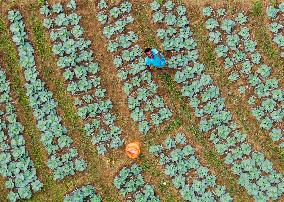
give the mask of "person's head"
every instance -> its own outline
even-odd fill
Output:
[[[144,50],[145,54],[149,57],[152,57],[152,53],[151,48],[147,48]]]

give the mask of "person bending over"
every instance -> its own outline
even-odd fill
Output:
[[[165,67],[166,64],[166,60],[164,56],[160,53],[159,53],[157,49],[151,48],[153,49],[149,48],[146,48],[145,51],[144,51],[147,56],[146,55],[145,62],[147,67],[154,66],[156,68],[161,68]]]

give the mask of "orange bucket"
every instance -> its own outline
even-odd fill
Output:
[[[127,144],[126,149],[125,148],[126,153],[129,158],[134,159],[138,158],[141,152],[140,147],[140,143],[138,142],[135,142]]]

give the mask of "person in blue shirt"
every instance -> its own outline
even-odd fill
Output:
[[[166,60],[164,56],[160,53],[159,53],[157,49],[146,48],[145,51],[144,51],[147,56],[146,55],[145,62],[147,67],[154,66],[156,68],[161,68],[165,67],[166,63]]]

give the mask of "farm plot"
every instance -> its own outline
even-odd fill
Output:
[[[264,148],[242,132],[247,129],[238,125],[238,114],[230,112],[227,107],[227,103],[216,83],[207,73],[211,66],[205,66],[198,52],[199,41],[193,38],[201,30],[207,32],[202,25],[196,30],[192,28],[198,25],[189,20],[186,6],[192,3],[185,1],[155,1],[151,3],[147,0],[141,2],[121,0],[117,1],[53,0],[48,1],[33,0],[9,3],[4,2],[4,15],[0,14],[0,59],[4,54],[6,64],[10,58],[15,64],[6,68],[9,80],[15,83],[12,87],[16,94],[10,93],[5,73],[0,67],[0,165],[10,157],[12,166],[6,168],[13,170],[8,177],[4,175],[0,167],[0,182],[7,180],[6,185],[0,185],[1,201],[6,197],[6,190],[11,191],[8,197],[11,202],[27,198],[32,201],[157,201],[282,201],[284,188],[283,168],[278,163],[280,157],[274,157],[268,152],[269,148]],[[166,49],[167,66],[155,79],[150,70],[145,67],[142,46],[152,46]],[[38,128],[44,145],[38,145],[48,152],[35,155],[37,149],[30,148],[37,140],[28,137],[33,142],[25,144],[23,129],[14,112],[13,103],[18,110],[28,109],[33,129],[28,134]],[[135,160],[126,158],[123,143],[131,141],[140,141],[142,154]],[[17,44],[10,49],[18,50],[21,69],[17,64],[18,56],[7,53],[2,35]],[[255,73],[261,80],[265,79],[275,83],[270,70],[263,73]],[[25,104],[16,88],[24,82],[26,90],[22,89],[22,95],[27,94],[27,99]],[[282,129],[283,120],[278,119],[269,132]],[[12,121],[19,128],[14,131],[8,131]],[[23,114],[17,114],[25,127],[29,124],[22,120]],[[43,163],[48,160],[47,164],[52,172],[47,172]],[[261,98],[256,97],[255,104],[263,104]],[[276,107],[283,106],[283,100],[277,100]],[[21,71],[18,85],[15,74]],[[203,7],[194,11],[201,16]],[[252,89],[246,89],[244,94],[253,93]],[[12,97],[23,102],[12,103]],[[100,38],[92,43],[87,38]],[[10,25],[10,33],[6,26],[2,27],[2,23]],[[8,145],[6,150],[2,150],[2,145]],[[282,90],[278,87],[270,92]],[[18,161],[25,161],[23,167]],[[277,149],[273,144],[272,153]],[[22,168],[14,170],[14,165]],[[42,53],[46,47],[48,53]],[[16,8],[20,8],[23,14],[19,12]],[[17,142],[16,149],[13,142]],[[257,68],[256,64],[251,71]],[[147,29],[144,33],[141,29]]]
[[[227,192],[226,194],[226,188],[222,186],[216,184],[216,176],[210,174],[208,168],[203,166],[199,163],[198,158],[194,155],[195,151],[193,147],[187,143],[186,136],[182,133],[177,133],[175,136],[167,138],[162,145],[154,145],[150,147],[149,151],[159,158],[160,165],[164,166],[166,175],[170,176],[176,189],[179,189],[182,196],[186,201],[231,201],[233,200]]]
[[[13,40],[17,48],[20,59],[20,63],[23,68],[26,82],[26,93],[29,98],[29,104],[33,110],[33,114],[37,121],[37,127],[42,133],[41,140],[45,147],[49,156],[47,164],[52,171],[55,180],[60,180],[69,175],[74,175],[76,171],[84,171],[87,165],[86,165],[85,161],[80,158],[76,149],[72,145],[73,140],[68,136],[67,129],[61,124],[61,120],[56,111],[57,105],[56,101],[52,97],[52,93],[46,89],[45,84],[39,77],[39,73],[37,72],[34,55],[34,49],[28,39],[27,33],[25,31],[25,25],[21,13],[17,10],[11,10],[8,14],[8,18],[11,23],[10,28],[13,35]]]
[[[50,30],[50,37],[53,43],[52,51],[57,57],[57,64],[59,68],[63,69],[63,75],[67,84],[67,91],[75,97],[75,104],[77,107],[79,117],[84,121],[85,125],[84,129],[87,134],[92,137],[92,141],[97,147],[98,154],[105,154],[110,148],[117,148],[123,145],[124,141],[120,136],[121,134],[121,129],[115,125],[116,116],[111,111],[113,106],[111,100],[106,97],[106,89],[101,87],[100,78],[98,75],[100,69],[99,64],[93,61],[93,53],[90,49],[91,41],[83,38],[84,29],[79,25],[81,17],[76,12],[76,1],[70,1],[64,8],[61,3],[57,3],[51,6],[45,5],[40,9],[41,14],[46,17],[43,22],[45,27]]]
[[[0,174],[7,179],[5,183],[6,188],[10,190],[7,198],[11,201],[15,201],[21,199],[28,199],[32,197],[32,192],[36,192],[40,191],[43,185],[37,176],[33,161],[30,158],[25,145],[25,140],[22,134],[23,132],[23,126],[17,120],[17,116],[15,112],[15,108],[12,100],[9,81],[7,79],[5,73],[0,66],[0,149]]]
[[[198,63],[198,57],[190,60],[189,63],[186,55],[195,50],[195,46],[185,46],[186,43],[193,40],[189,24],[180,22],[188,22],[186,8],[181,5],[179,6],[169,0],[163,4],[153,1],[150,6],[153,11],[153,21],[158,25],[157,36],[161,39],[162,44],[166,51],[170,51],[175,55],[181,54],[185,56],[187,64],[178,71],[175,76],[175,81],[182,85],[182,96],[189,98],[189,104],[194,108],[195,116],[200,118],[200,131],[204,133],[210,134],[210,139],[218,153],[223,156],[226,164],[231,166],[233,173],[239,177],[239,184],[245,188],[249,195],[253,196],[255,200],[259,200],[266,201],[271,199],[276,200],[283,194],[283,176],[274,169],[272,163],[264,157],[262,153],[253,150],[250,144],[246,143],[246,135],[241,132],[232,118],[232,115],[226,108],[224,99],[220,97],[219,88],[213,84],[213,79],[204,73],[205,65]]]
[[[134,202],[147,201],[158,202],[160,201],[159,197],[155,194],[153,186],[145,182],[143,177],[142,174],[142,168],[140,167],[136,164],[132,164],[132,165],[128,167],[124,167],[120,170],[118,175],[115,177],[114,182],[113,182],[115,186],[119,191],[127,200],[128,201],[136,201]]]
[[[284,25],[283,21],[284,7],[284,2],[283,2],[276,6],[271,6],[267,7],[266,13],[271,23],[270,22],[269,28],[273,36],[273,41],[277,46],[280,50],[280,55],[283,59],[284,57]]]
[[[209,30],[209,40],[214,43],[216,53],[218,58],[223,61],[224,68],[229,71],[230,76],[227,78],[231,81],[236,83],[239,87],[238,91],[242,94],[246,94],[248,98],[247,101],[251,108],[252,115],[256,118],[260,125],[260,127],[270,132],[271,139],[282,148],[283,146],[283,128],[282,123],[284,115],[284,109],[283,100],[284,102],[283,91],[279,86],[279,81],[275,78],[271,76],[271,68],[264,64],[263,64],[260,53],[256,49],[257,43],[251,39],[249,28],[246,25],[248,20],[246,15],[240,12],[231,17],[227,16],[227,12],[223,7],[215,11],[210,7],[203,8],[203,13],[207,19],[205,27]]]
[[[158,86],[154,83],[151,72],[147,71],[142,54],[142,50],[140,46],[136,44],[138,37],[134,31],[127,29],[127,26],[133,23],[134,19],[131,14],[132,9],[132,5],[130,2],[126,1],[117,6],[111,6],[103,0],[99,2],[98,7],[100,11],[97,16],[98,20],[103,26],[103,33],[106,39],[109,40],[108,47],[108,51],[114,54],[113,64],[118,68],[117,75],[124,83],[123,91],[127,94],[128,100],[128,108],[132,111],[131,116],[133,120],[139,123],[139,131],[145,135],[153,126],[157,127],[172,117],[172,113],[169,108],[166,107],[163,98],[156,94]]]

